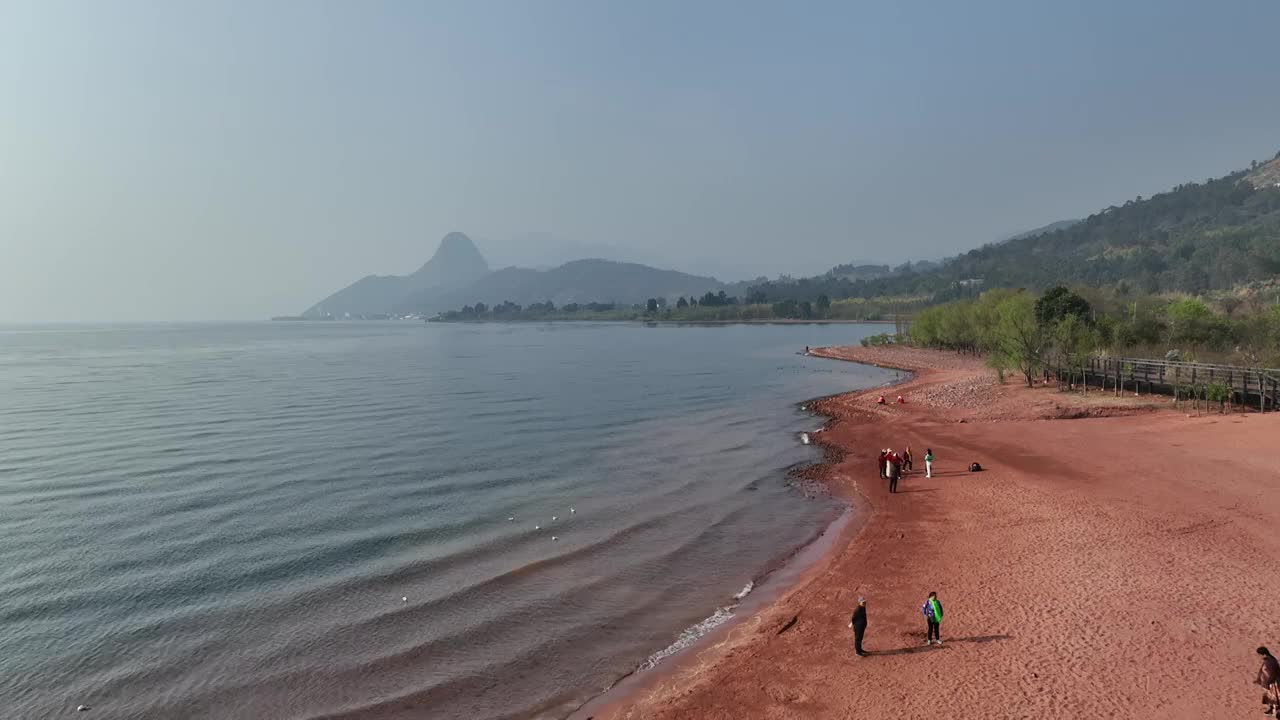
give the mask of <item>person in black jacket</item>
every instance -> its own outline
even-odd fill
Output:
[[[866,600],[863,596],[858,599],[858,605],[853,612],[851,619],[850,626],[854,631],[855,639],[855,655],[862,657],[866,655],[862,647],[862,642],[867,625]]]
[[[1263,646],[1257,648],[1257,654],[1262,656],[1262,663],[1255,682],[1264,688],[1263,702],[1265,715],[1280,714],[1280,662],[1272,655],[1267,647]]]

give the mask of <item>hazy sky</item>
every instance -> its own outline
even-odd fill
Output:
[[[945,256],[1012,233],[1245,166],[1280,151],[1280,52],[1276,48],[1280,1],[1185,0],[1050,2],[616,2],[31,2],[0,1],[0,320],[250,319],[297,311],[364,274],[406,273],[421,264],[450,229],[468,232],[495,264],[536,261],[529,238],[612,247],[693,270],[728,269],[741,274],[813,273],[852,259],[896,261]]]

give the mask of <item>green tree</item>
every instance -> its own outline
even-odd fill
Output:
[[[1045,292],[1035,303],[1035,316],[1038,323],[1047,328],[1055,328],[1064,317],[1075,316],[1087,321],[1091,318],[1091,307],[1086,299],[1059,284]]]
[[[1036,320],[1035,301],[1026,293],[1018,293],[1002,300],[996,308],[995,346],[992,352],[1000,353],[1002,357],[998,361],[1006,367],[1018,370],[1023,376],[1028,387],[1032,386],[1036,374],[1043,366],[1043,356],[1046,340],[1046,331]]]
[[[797,318],[799,314],[799,310],[798,303],[794,300],[787,299],[773,304],[773,312],[775,317],[780,318]]]
[[[1073,382],[1078,371],[1084,381],[1085,365],[1098,347],[1098,332],[1078,315],[1069,314],[1059,320],[1053,331],[1052,340],[1055,352],[1061,365],[1067,369],[1069,382]]]
[[[676,305],[677,309],[683,309],[688,307],[689,305],[688,301],[682,296],[680,296],[677,301]]]
[[[1183,344],[1199,344],[1204,341],[1208,333],[1207,329],[1213,319],[1213,312],[1205,303],[1195,298],[1186,298],[1169,303],[1166,309],[1170,345]]]

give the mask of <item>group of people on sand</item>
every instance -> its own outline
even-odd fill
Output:
[[[912,471],[914,462],[914,454],[908,445],[899,453],[888,447],[880,451],[877,461],[880,479],[888,479],[890,492],[896,493],[899,478],[906,472]],[[930,592],[921,607],[921,612],[926,621],[926,645],[942,644],[940,629],[943,613],[942,605],[935,592]],[[862,644],[867,625],[866,597],[860,597],[852,615],[849,627],[854,630],[856,655],[862,657],[867,654],[864,650]],[[933,452],[931,448],[926,450],[924,457],[926,477],[932,477]]]
[[[896,493],[899,480],[904,473],[912,471],[914,457],[909,445],[901,453],[897,452],[889,448],[883,449],[879,454],[877,461],[880,477],[889,481],[890,492]],[[927,479],[932,477],[933,454],[931,449],[927,449],[924,458]]]
[[[926,646],[943,644],[941,637],[941,624],[943,616],[943,608],[936,592],[930,592],[921,607],[921,612],[926,622]],[[855,643],[855,654],[859,657],[863,657],[868,654],[863,647],[863,641],[868,624],[867,616],[866,597],[859,597],[857,606],[853,612],[849,626],[854,631]]]

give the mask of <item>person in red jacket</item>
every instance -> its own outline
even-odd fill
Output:
[[[902,461],[901,456],[893,452],[889,452],[886,468],[889,479],[889,488],[891,493],[896,493],[898,484],[902,471]]]

